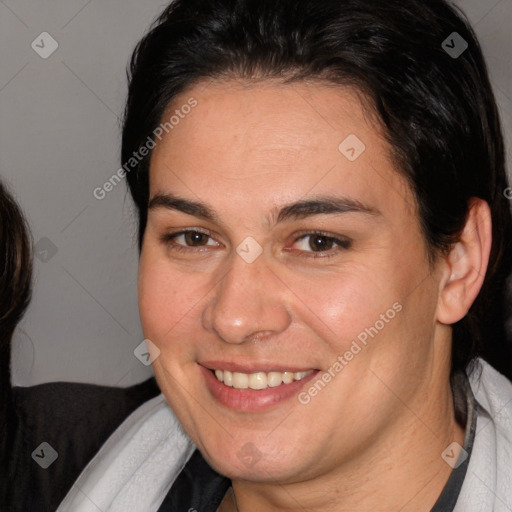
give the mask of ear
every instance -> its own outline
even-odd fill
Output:
[[[439,261],[442,274],[440,282],[437,321],[449,325],[457,322],[465,316],[476,298],[483,284],[488,264],[492,241],[492,224],[490,208],[484,200],[477,198],[471,198],[469,205],[469,211],[466,223],[459,240],[448,254]]]

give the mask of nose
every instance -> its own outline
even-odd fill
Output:
[[[283,332],[291,324],[291,316],[286,305],[286,288],[267,265],[263,256],[252,263],[247,263],[235,253],[231,259],[229,268],[212,293],[211,300],[206,303],[202,317],[203,327],[207,330],[214,333],[227,343],[238,344],[256,337],[264,337]]]

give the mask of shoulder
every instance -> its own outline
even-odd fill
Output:
[[[487,363],[479,359],[469,377],[471,385],[477,404],[477,421],[474,445],[468,469],[468,481],[464,483],[463,490],[468,504],[482,503],[478,510],[500,512],[512,509],[512,383],[504,376]]]
[[[20,504],[19,510],[54,510],[85,466],[117,427],[136,409],[142,404],[160,393],[154,378],[144,382],[127,388],[120,388],[87,384],[60,382],[43,384],[30,387],[14,387],[13,392],[14,405],[18,423],[16,439],[11,452],[11,470],[10,481],[17,481],[15,496],[11,496],[12,503]],[[39,467],[31,453],[44,442],[49,444],[58,455],[55,461],[46,469]]]
[[[142,383],[126,388],[120,388],[87,384],[59,382],[43,384],[25,388],[16,387],[13,391],[15,408],[21,428],[28,432],[33,432],[60,445],[66,438],[66,445],[76,436],[92,447],[103,442],[110,433],[135,409],[144,402],[157,395],[160,391],[153,378]]]
[[[154,377],[139,384],[124,388],[67,382],[52,382],[29,387],[17,387],[13,388],[14,401],[18,412],[29,409],[32,417],[34,412],[52,412],[52,423],[59,418],[69,421],[73,415],[80,414],[84,406],[92,410],[100,404],[111,405],[115,408],[110,413],[136,406],[160,393]],[[109,415],[110,411],[105,411]]]
[[[488,414],[495,424],[497,432],[506,438],[508,438],[512,445],[512,382],[507,378],[482,359],[478,359],[473,370],[469,376],[469,378],[473,392],[478,403]]]

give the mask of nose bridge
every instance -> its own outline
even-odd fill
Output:
[[[286,329],[290,322],[290,317],[284,299],[276,282],[277,280],[262,256],[249,263],[241,256],[233,253],[228,271],[215,289],[213,296],[204,313],[203,322],[206,329],[213,331],[226,342],[235,343],[241,343],[249,337],[259,333],[276,333]]]

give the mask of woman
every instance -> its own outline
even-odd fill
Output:
[[[74,383],[50,383],[29,387],[10,387],[10,358],[13,333],[29,302],[31,291],[32,260],[30,239],[27,225],[17,204],[4,185],[0,182],[0,425],[0,459],[2,463],[0,474],[0,511],[54,511],[86,464],[120,423],[137,407],[158,393],[153,379],[125,389]]]
[[[460,13],[445,1],[395,0],[175,0],[134,51],[123,135],[123,166],[139,215],[139,304],[144,334],[151,342],[155,375],[163,395],[147,403],[123,424],[85,471],[59,510],[232,511],[272,510],[503,511],[512,510],[512,383],[481,358],[510,375],[510,355],[504,330],[504,282],[512,267],[512,225],[499,117],[484,61],[474,34]]]

